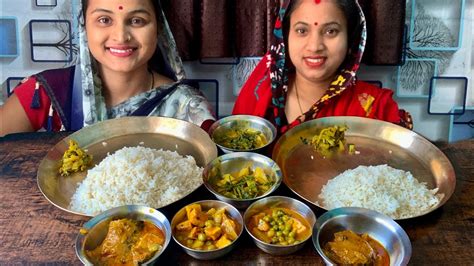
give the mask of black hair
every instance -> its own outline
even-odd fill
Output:
[[[354,41],[358,36],[360,29],[359,25],[360,23],[360,19],[359,8],[357,7],[356,0],[336,0],[336,4],[344,14],[347,22],[348,44],[349,49],[352,46]],[[292,0],[284,17],[283,26],[283,35],[285,46],[288,50],[288,38],[290,26],[290,21],[291,15],[297,7],[301,4],[301,0]],[[289,58],[289,54],[286,52],[286,62],[290,63],[289,65],[291,69],[293,67]]]
[[[177,79],[174,72],[167,63],[167,59],[165,57],[161,52],[160,48],[156,46],[155,52],[148,62],[149,69],[164,75],[171,79],[176,80]],[[86,16],[88,5],[89,0],[81,0],[82,4],[82,10],[80,15],[83,17],[79,19],[81,24],[85,27]],[[161,11],[162,13],[162,8],[159,0],[150,0],[153,6],[155,14],[156,19],[156,23],[159,24],[159,20],[158,18]],[[158,31],[157,36],[158,38]]]
[[[347,23],[348,36],[348,40],[349,48],[353,43],[354,39],[359,37],[359,33],[360,29],[359,25],[360,23],[360,18],[359,9],[355,1],[356,0],[340,0],[336,1],[336,3],[343,12],[345,15]]]

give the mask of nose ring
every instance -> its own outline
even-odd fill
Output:
[[[127,41],[130,41],[131,40],[131,36],[130,33],[127,37]]]

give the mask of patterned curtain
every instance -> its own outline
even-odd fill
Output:
[[[161,0],[162,4],[179,49],[180,55],[184,60],[196,60],[202,58],[237,57],[261,56],[267,51],[279,5],[279,0]],[[399,64],[402,56],[406,0],[359,0],[367,18],[368,32],[367,46],[363,62],[368,64],[383,65],[392,65]]]

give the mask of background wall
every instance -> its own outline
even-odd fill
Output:
[[[453,141],[474,137],[474,91],[472,83],[474,82],[474,61],[472,37],[474,33],[473,18],[474,0],[455,0],[447,2],[440,0],[407,0],[405,49],[402,64],[394,66],[371,66],[363,65],[359,73],[359,78],[394,90],[395,97],[401,108],[408,110],[412,114],[416,131],[431,140],[442,140]],[[75,57],[68,54],[74,47],[75,13],[75,0],[0,0],[0,76],[1,90],[0,105],[8,95],[8,87],[14,87],[20,78],[36,73],[45,69],[61,67],[74,63]],[[215,100],[219,117],[229,115],[241,85],[260,58],[223,58],[184,62],[188,77],[201,80],[201,86],[204,92],[211,100]],[[46,22],[42,20],[56,20],[56,22]],[[57,62],[44,62],[50,59]],[[62,39],[65,35],[71,38]]]

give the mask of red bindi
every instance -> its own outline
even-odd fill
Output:
[[[321,0],[316,0],[314,1],[316,4],[320,4]]]
[[[119,10],[123,10],[123,6],[119,6],[118,8]]]
[[[318,24],[318,22],[314,22],[314,25],[317,26]]]

